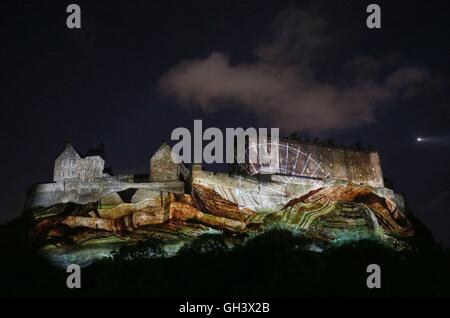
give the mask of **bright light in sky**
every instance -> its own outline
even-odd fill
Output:
[[[449,146],[450,144],[450,134],[448,135],[426,136],[424,137],[425,136],[416,137],[415,140],[417,143],[426,144],[437,146],[445,146],[445,145]]]

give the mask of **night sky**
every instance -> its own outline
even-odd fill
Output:
[[[1,63],[0,84],[2,170],[0,223],[4,223],[20,215],[30,184],[52,180],[53,163],[68,138],[81,153],[104,142],[107,162],[116,174],[148,173],[150,157],[163,141],[169,141],[172,130],[177,127],[193,128],[193,119],[203,119],[204,127],[279,127],[285,137],[296,130],[301,137],[326,139],[331,137],[338,143],[350,145],[357,142],[376,148],[380,153],[384,175],[393,181],[396,191],[404,194],[411,211],[429,227],[438,241],[450,246],[450,103],[450,24],[450,8],[448,1],[181,1],[3,1],[0,5],[0,59]],[[373,2],[379,4],[382,11],[382,29],[371,30],[366,27],[366,6]],[[82,29],[66,28],[66,6],[74,2],[80,5]]]

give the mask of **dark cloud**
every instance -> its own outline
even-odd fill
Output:
[[[417,92],[416,85],[424,81],[427,75],[425,71],[415,66],[395,67],[381,76],[379,72],[381,62],[371,57],[358,57],[342,63],[343,67],[351,71],[347,80],[340,80],[332,83],[319,80],[317,56],[321,51],[326,50],[331,38],[325,34],[326,21],[306,11],[288,10],[279,14],[274,23],[271,38],[255,48],[256,62],[231,65],[229,57],[220,52],[213,52],[205,59],[183,61],[176,65],[160,78],[160,87],[164,93],[175,98],[185,107],[200,107],[207,111],[213,111],[219,107],[228,107],[237,102],[273,125],[289,130],[300,130],[314,132],[353,127],[375,121],[375,109],[385,102],[398,97],[409,96]]]
[[[287,65],[294,64],[304,70],[310,66],[314,53],[330,42],[330,37],[325,34],[326,23],[324,19],[309,12],[305,11],[291,10],[281,11],[277,16],[273,24],[273,31],[268,42],[264,42],[255,49],[255,55],[265,62],[276,65]]]

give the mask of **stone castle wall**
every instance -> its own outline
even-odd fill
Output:
[[[275,172],[272,168],[266,171],[264,166],[248,165],[249,174],[232,174],[203,171],[200,165],[193,165],[191,173],[181,164],[176,164],[171,160],[171,147],[164,143],[150,159],[150,182],[133,182],[133,176],[121,176],[113,177],[103,173],[104,160],[96,156],[82,159],[72,147],[68,146],[55,162],[55,175],[64,177],[56,182],[36,185],[31,190],[27,202],[26,209],[40,206],[45,207],[60,203],[72,202],[82,204],[104,200],[106,206],[111,194],[130,189],[138,189],[133,198],[134,202],[150,198],[155,198],[162,192],[184,193],[186,186],[197,184],[209,187],[228,200],[236,203],[241,207],[245,207],[258,211],[270,209],[281,209],[290,200],[301,196],[315,189],[335,184],[351,182],[370,186],[381,196],[395,203],[400,208],[404,207],[403,198],[384,186],[378,152],[360,151],[351,149],[337,148],[288,140],[280,140],[279,165]],[[60,173],[65,169],[75,167],[82,170],[92,167],[94,175],[89,178],[74,177],[66,178],[64,173]],[[76,165],[72,163],[86,160],[86,167],[82,164]],[[185,182],[179,181],[180,176],[184,177]]]
[[[184,193],[184,183],[177,181],[162,182],[136,183],[128,182],[128,177],[124,179],[118,177],[109,179],[100,179],[90,182],[68,181],[64,182],[48,183],[35,185],[31,190],[26,203],[26,210],[35,207],[47,207],[55,204],[71,202],[79,204],[85,204],[91,202],[96,202],[113,193],[129,189],[142,189],[154,191],[163,191],[179,193]]]
[[[350,180],[358,184],[364,184],[376,187],[384,187],[383,178],[379,156],[377,152],[339,147],[335,147],[292,140],[279,140],[279,165],[275,170],[273,166],[257,164],[246,164],[246,169],[249,174],[266,173],[271,173],[321,179]]]
[[[184,193],[185,183],[178,180],[181,174],[186,180],[190,172],[181,164],[175,164],[171,158],[171,147],[164,143],[153,156],[150,161],[151,165],[150,182],[135,182],[134,176],[111,176],[103,172],[105,161],[99,156],[89,156],[82,158],[69,142],[67,143],[64,150],[55,161],[54,172],[54,182],[35,185],[30,191],[25,208],[27,210],[34,207],[47,207],[55,204],[71,202],[81,204],[85,204],[91,202],[110,201],[112,194],[129,189],[136,189],[141,190],[136,193],[133,200],[153,198],[160,192]]]

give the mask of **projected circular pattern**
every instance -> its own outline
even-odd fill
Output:
[[[254,175],[262,173],[273,173],[286,176],[299,177],[303,177],[319,179],[327,178],[330,174],[322,167],[320,162],[313,158],[310,153],[304,152],[297,147],[293,147],[288,144],[278,144],[279,162],[278,166],[269,164],[263,164],[258,161],[257,163],[249,163],[251,162],[240,163],[241,168],[246,171],[248,175]],[[263,153],[264,149],[271,149],[277,146],[277,144],[268,143],[266,144],[258,144],[249,146],[246,150],[245,155],[245,159],[248,159],[250,151],[253,151],[258,154]]]
[[[255,182],[255,187],[258,186],[258,195],[259,199],[252,202],[240,203],[240,207],[255,208],[261,208],[269,202],[274,205],[286,203],[286,186],[291,183],[299,183],[297,178],[301,177],[309,179],[309,184],[319,184],[321,180],[327,178],[330,174],[321,166],[321,162],[312,157],[310,153],[305,152],[296,147],[291,146],[288,144],[265,143],[251,145],[247,148],[245,154],[244,163],[239,164],[242,169],[250,176],[261,174],[276,174],[276,183],[281,184],[281,188],[277,185],[267,185],[267,183],[259,183]],[[256,151],[257,154],[265,153],[265,149],[269,150],[278,145],[278,153],[279,161],[278,166],[270,163],[264,164],[259,162],[254,163],[250,163],[248,159],[250,151]],[[306,193],[309,189],[301,182],[303,189],[302,193]],[[236,194],[240,194],[238,189]]]

